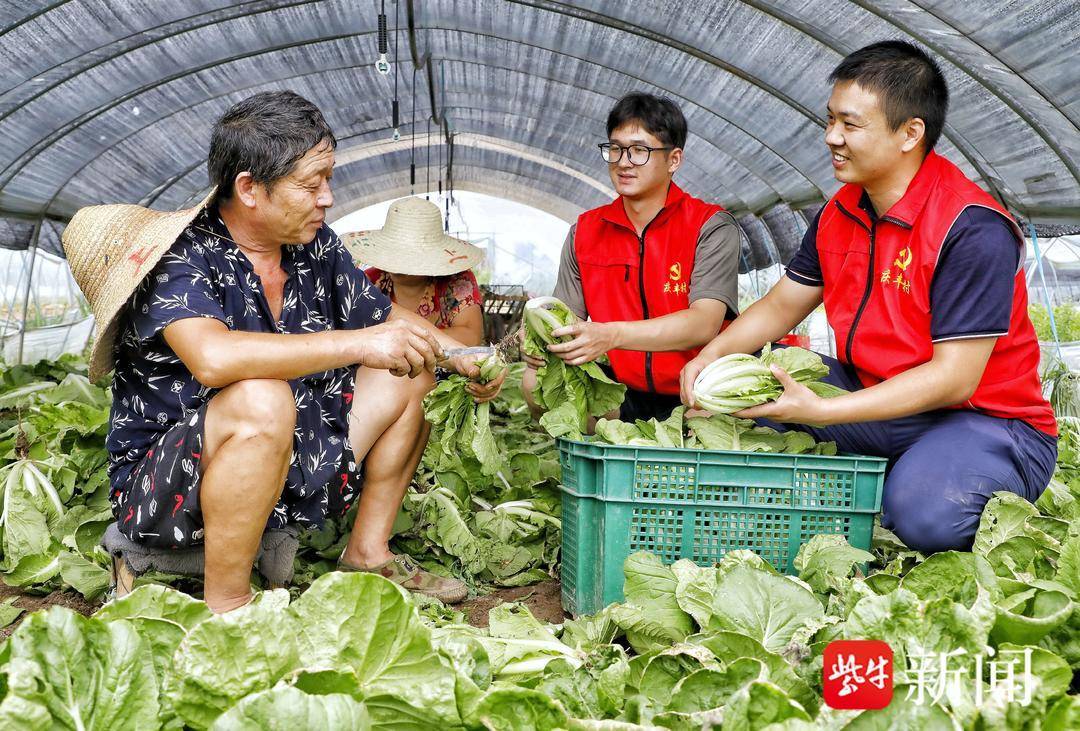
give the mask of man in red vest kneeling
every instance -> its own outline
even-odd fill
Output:
[[[618,196],[611,204],[583,213],[570,231],[564,246],[554,295],[565,302],[583,322],[553,331],[556,337],[573,336],[568,342],[550,345],[548,349],[569,364],[578,365],[609,355],[613,378],[629,388],[619,413],[607,416],[632,422],[636,419],[665,418],[680,403],[679,376],[682,369],[737,311],[740,234],[734,218],[720,207],[686,195],[671,179],[683,161],[683,149],[687,136],[687,120],[672,100],[635,92],[620,99],[607,118],[608,141],[598,145]],[[526,357],[529,367],[524,376],[524,391],[535,413],[531,397],[540,361]]]
[[[825,139],[837,179],[845,184],[822,208],[781,280],[682,370],[682,400],[693,406],[692,385],[698,373],[712,360],[732,352],[754,352],[787,333],[822,302],[836,338],[837,359],[826,359],[832,370],[827,380],[853,393],[830,399],[821,398],[775,369],[786,390],[777,401],[740,412],[738,416],[783,423],[837,443],[841,450],[890,458],[883,494],[883,522],[910,547],[925,552],[970,548],[985,504],[995,491],[1010,491],[1034,502],[1046,487],[1055,467],[1057,429],[1053,411],[1042,395],[1037,369],[1041,353],[1029,318],[1023,266],[1024,238],[1008,212],[933,148],[943,130],[947,105],[947,84],[937,65],[915,45],[889,40],[853,52],[833,70]]]

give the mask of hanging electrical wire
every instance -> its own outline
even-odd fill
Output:
[[[395,2],[395,20],[394,43],[394,91],[392,103],[392,124],[393,130],[392,137],[394,141],[400,140],[399,117],[399,75],[400,77],[398,52],[399,46],[399,3]]]
[[[415,131],[416,121],[416,74],[417,70],[414,64],[412,75],[412,118],[410,128],[410,195],[415,195],[416,172],[415,169],[415,141],[416,135]]]

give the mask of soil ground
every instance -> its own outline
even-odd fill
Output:
[[[488,626],[488,611],[503,602],[512,602],[517,601],[525,604],[535,617],[542,622],[562,623],[567,616],[564,612],[561,603],[561,588],[558,581],[551,580],[529,586],[501,589],[489,594],[470,599],[463,603],[460,608],[466,615],[467,622],[474,626],[483,628]]]
[[[465,613],[468,624],[482,628],[488,626],[488,613],[490,609],[504,602],[521,602],[526,605],[537,619],[544,622],[561,623],[566,617],[561,605],[560,588],[559,582],[552,580],[529,586],[501,589],[490,594],[479,596],[462,603],[458,608]],[[23,619],[30,613],[56,605],[63,606],[86,616],[93,614],[101,605],[101,601],[88,601],[76,592],[55,592],[41,596],[28,595],[15,588],[0,583],[0,604],[12,597],[17,597],[14,606],[26,610],[18,619],[0,630],[0,640],[9,636]]]
[[[66,607],[88,617],[102,605],[100,601],[89,602],[76,592],[55,592],[42,596],[29,595],[22,593],[20,589],[11,587],[0,583],[0,603],[4,602],[11,597],[18,597],[13,606],[26,610],[16,620],[4,628],[0,628],[0,640],[7,638],[24,618],[30,613],[56,605]]]

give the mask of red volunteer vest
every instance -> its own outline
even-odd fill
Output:
[[[950,162],[931,151],[901,199],[874,223],[858,205],[864,189],[846,184],[823,208],[818,225],[816,242],[824,283],[824,302],[828,320],[835,333],[839,360],[853,365],[864,386],[871,386],[932,359],[930,287],[942,245],[953,223],[967,206],[981,206],[998,212],[1009,222],[1021,247],[1025,239],[1008,213]],[[1037,371],[1040,355],[1037,337],[1028,316],[1026,285],[1022,268],[1016,273],[1009,331],[997,340],[980,383],[969,401],[955,408],[969,408],[997,417],[1021,419],[1053,437],[1058,433],[1053,411],[1043,396]]]
[[[689,308],[689,286],[700,230],[707,220],[723,208],[691,197],[672,182],[664,206],[639,237],[626,214],[621,196],[610,204],[584,213],[579,217],[574,238],[575,254],[579,267],[588,314],[595,322],[636,321],[658,317]],[[635,390],[672,394],[679,394],[679,374],[685,364],[697,354],[696,350],[654,353],[613,349],[608,353],[617,380]]]

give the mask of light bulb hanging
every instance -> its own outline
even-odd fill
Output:
[[[385,0],[384,0],[381,7],[381,11],[378,16],[378,46],[379,56],[375,64],[376,71],[383,75],[388,75],[390,71],[391,67],[387,58],[388,46],[387,19],[385,12]]]

